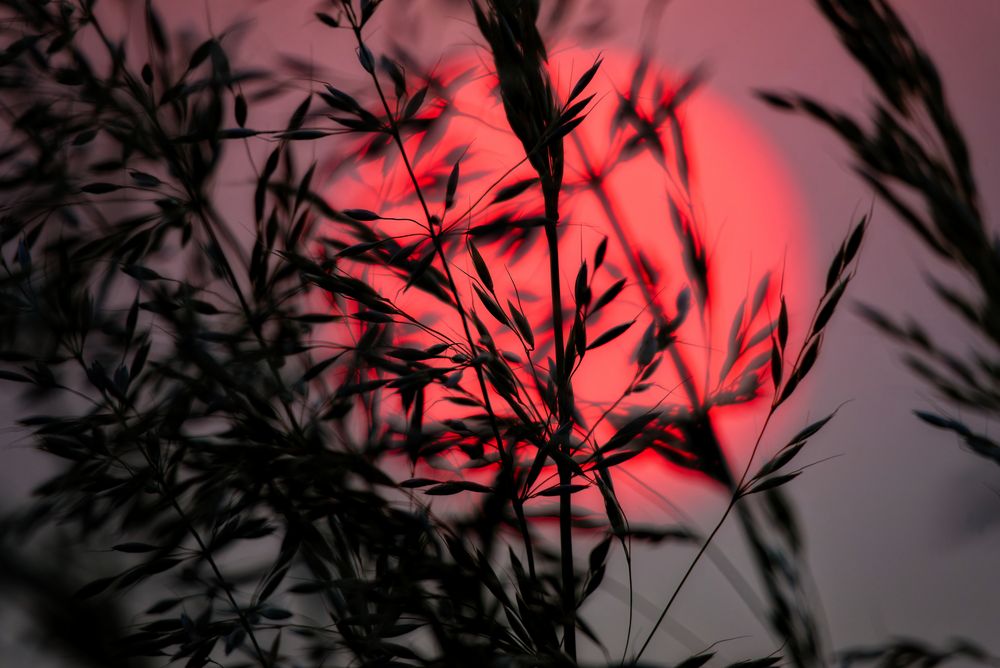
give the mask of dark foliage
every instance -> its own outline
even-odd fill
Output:
[[[866,130],[863,120],[803,95],[761,93],[762,99],[781,109],[798,111],[827,126],[843,140],[853,154],[856,170],[941,263],[959,275],[964,285],[959,289],[928,274],[927,281],[943,305],[953,311],[955,321],[976,337],[966,351],[955,350],[954,342],[937,342],[915,316],[899,322],[870,306],[862,305],[859,312],[874,326],[904,346],[906,364],[952,406],[995,418],[1000,415],[1000,238],[984,217],[966,143],[947,101],[941,76],[927,52],[916,42],[891,6],[883,0],[817,0],[818,7],[878,91]],[[956,641],[950,648],[934,649],[919,641],[901,640],[883,646],[846,651],[840,656],[843,664],[869,663],[880,666],[932,666],[955,660],[994,664],[996,660],[968,641]],[[916,416],[933,427],[953,432],[970,450],[988,462],[1000,464],[1000,444],[952,417],[917,409]]]
[[[929,55],[917,44],[895,12],[885,1],[845,2],[821,0],[816,3],[855,60],[863,67],[879,94],[870,113],[870,123],[805,96],[763,92],[762,98],[776,107],[802,112],[833,130],[852,151],[857,172],[871,186],[940,261],[960,275],[965,283],[959,289],[929,274],[928,281],[935,294],[954,314],[957,322],[974,332],[981,344],[959,352],[952,343],[937,343],[917,317],[898,322],[869,306],[860,307],[862,313],[871,323],[906,347],[905,362],[943,397],[955,406],[994,416],[1000,414],[1000,283],[1000,244],[995,231],[984,218],[966,142],[947,102],[941,77]],[[986,435],[976,433],[953,418],[918,411],[917,416],[936,427],[951,430],[979,455],[1000,464],[1000,445]]]
[[[661,613],[662,620],[732,510],[740,520],[767,598],[766,620],[785,658],[797,665],[819,665],[827,652],[803,587],[801,537],[781,487],[799,474],[795,458],[829,417],[807,427],[752,473],[763,429],[743,470],[728,460],[715,435],[710,410],[770,394],[768,420],[801,385],[821,352],[824,331],[854,272],[866,221],[855,226],[833,260],[824,293],[801,345],[791,344],[785,299],[773,324],[762,304],[771,287],[766,277],[733,316],[727,353],[714,387],[698,390],[676,339],[681,328],[704,318],[711,301],[708,260],[693,208],[671,197],[669,229],[680,238],[688,288],[661,301],[654,267],[640,250],[622,244],[630,274],[612,281],[604,262],[608,239],[589,249],[568,290],[560,270],[561,200],[567,196],[566,158],[575,127],[586,121],[599,60],[564,91],[550,81],[537,1],[493,0],[471,6],[498,80],[498,98],[531,173],[512,181],[500,174],[482,224],[470,228],[454,208],[464,185],[461,156],[432,168],[438,179],[424,179],[410,140],[447,129],[448,84],[403,55],[391,58],[366,41],[381,1],[334,1],[316,16],[335,39],[350,39],[369,86],[353,95],[329,81],[298,101],[284,128],[252,129],[280,77],[232,63],[224,34],[187,48],[145,3],[147,52],[139,54],[103,29],[98,2],[2,1],[3,11],[18,19],[3,24],[0,64],[5,136],[0,155],[3,214],[0,292],[0,377],[23,388],[31,411],[18,420],[38,448],[65,462],[5,533],[14,540],[58,524],[78,545],[109,550],[73,601],[118,602],[140,621],[119,633],[112,660],[143,656],[187,665],[541,666],[577,664],[577,634],[603,648],[602,632],[589,626],[580,608],[601,585],[614,549],[630,563],[633,541],[698,543],[698,550]],[[616,468],[647,448],[699,473],[730,497],[726,512],[705,539],[687,528],[631,526],[614,490]],[[650,102],[637,92],[653,75],[640,59],[631,90],[620,97],[611,154],[586,162],[587,180],[619,238],[627,222],[616,218],[599,172],[644,150],[676,177],[690,202],[684,135],[676,110],[698,85],[697,72]],[[318,165],[304,163],[296,146],[333,137],[350,160],[393,155],[404,167],[420,217],[411,236],[389,234],[378,210],[330,207]],[[683,379],[684,401],[668,408],[659,400],[632,412],[600,407],[616,433],[601,442],[574,398],[573,378],[590,353],[634,328],[643,331],[623,397],[643,394],[661,363]],[[479,248],[506,251],[539,241],[544,232],[550,282],[545,312],[527,309]],[[239,212],[219,200],[219,175],[226,150],[267,147]],[[644,322],[602,323],[598,315],[628,287],[638,290],[649,309]],[[424,292],[453,326],[439,328],[407,310],[400,294]],[[605,514],[588,525],[574,514],[573,495],[596,488]],[[476,481],[441,467],[442,452],[488,472]],[[637,664],[661,622],[635,648],[630,620],[621,663]],[[500,205],[540,194],[541,210],[518,218]],[[535,517],[558,520],[559,544],[551,546],[530,524]],[[431,419],[429,406],[439,399],[463,407],[461,419]],[[438,512],[429,499],[459,496],[464,512]],[[391,290],[367,279],[366,267],[401,282]],[[458,266],[471,266],[468,291],[459,288]],[[700,666],[713,656],[706,652],[681,664]],[[777,655],[739,665],[775,665]]]

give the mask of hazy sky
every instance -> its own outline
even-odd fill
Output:
[[[809,380],[811,391],[787,407],[787,419],[772,433],[771,447],[806,423],[847,401],[836,420],[809,446],[809,461],[837,457],[807,471],[790,488],[806,530],[809,559],[836,648],[869,643],[904,634],[939,643],[958,635],[972,638],[1000,654],[996,638],[1000,584],[995,568],[1000,548],[1000,469],[962,450],[953,438],[926,428],[911,415],[914,408],[940,407],[931,394],[910,378],[892,345],[844,307],[831,327],[823,354]],[[752,98],[753,88],[795,89],[855,110],[870,96],[866,83],[808,1],[672,0],[655,39],[657,57],[677,72],[703,62],[710,64],[709,90],[760,132],[801,205],[799,243],[810,244],[804,258],[819,258],[814,274],[819,278],[854,216],[871,205],[872,196],[850,171],[847,155],[837,142],[806,120],[778,114]],[[894,4],[939,65],[956,115],[968,138],[987,216],[1000,209],[1000,89],[996,84],[1000,51],[1000,2],[908,0]],[[929,296],[920,276],[935,266],[884,205],[876,202],[873,225],[850,297],[894,313],[912,313],[945,339],[964,344],[968,338]],[[355,63],[351,51],[337,48],[329,32],[312,19],[315,0],[245,2],[210,0],[212,24],[218,31],[238,17],[249,21],[241,51],[265,63],[278,51],[325,64],[334,72],[350,72]],[[674,609],[689,631],[706,643],[737,636],[751,636],[724,644],[720,650],[735,658],[770,648],[766,634],[710,562],[703,563]],[[381,35],[425,46],[469,42],[474,32],[457,3],[445,11],[442,4],[417,0],[409,11],[432,17],[418,31],[402,30],[413,22],[382,23]],[[669,595],[691,553],[674,546],[637,554],[636,588],[656,604]],[[623,49],[636,42],[642,0],[622,0],[604,3],[617,8],[614,43]],[[13,496],[27,489],[24,452],[4,451],[3,483]],[[626,608],[610,594],[585,610],[601,626],[619,623]],[[171,22],[203,22],[206,2],[193,0],[173,1]],[[685,648],[667,633],[661,633],[647,658],[665,660],[685,655]],[[742,537],[734,530],[722,533],[718,546],[738,564],[744,563]],[[694,514],[708,524],[721,512],[725,499],[706,494]],[[806,317],[818,295],[805,295],[791,314]],[[407,0],[385,0],[386,12]]]

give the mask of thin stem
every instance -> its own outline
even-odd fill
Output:
[[[158,488],[178,515],[186,528],[195,541],[223,591],[251,642],[258,660],[263,668],[269,668],[271,664],[260,646],[253,629],[243,610],[236,601],[219,567],[207,545],[170,488],[159,462],[154,461],[147,450],[140,446],[139,450],[155,477]],[[112,408],[124,428],[128,428],[127,420],[121,409]],[[124,408],[126,403],[137,416],[141,417],[135,406],[127,398],[122,402]],[[118,460],[134,478],[136,474],[122,460]],[[81,353],[74,356],[79,364],[85,367]]]
[[[161,489],[168,498],[171,505],[175,510],[198,545],[201,552],[210,566],[215,576],[238,617],[242,626],[250,639],[258,659],[265,668],[271,665],[264,653],[255,635],[253,628],[242,609],[240,608],[224,578],[219,567],[199,533],[195,528],[176,498],[166,487],[166,480],[157,472]]]
[[[675,588],[656,623],[649,633],[645,641],[633,658],[632,663],[638,662],[663,620],[693,571],[734,508],[744,495],[747,478],[753,462],[759,450],[762,440],[771,420],[778,408],[781,388],[776,386],[768,413],[759,431],[753,447],[739,480],[734,483],[731,498],[725,510],[693,559],[681,580]],[[756,532],[752,516],[747,512],[740,511],[740,518],[751,542]],[[797,367],[801,360],[807,345],[803,345],[800,349],[792,368]],[[759,558],[757,551],[752,549],[754,556]],[[813,323],[817,315],[813,315]]]
[[[176,496],[170,488],[159,462],[154,461],[147,450],[140,446],[139,450],[153,473],[158,487],[175,511],[198,546],[201,554],[209,565],[213,573],[251,642],[258,660],[263,668],[269,668],[271,663],[266,656],[256,637],[254,630],[244,612],[235,599],[220,569],[209,548],[180,504]],[[124,428],[128,427],[127,420],[120,410],[114,410]],[[141,417],[137,408],[125,399],[137,417]],[[123,461],[119,460],[134,478],[136,474]],[[83,365],[82,356],[76,355],[78,362]]]
[[[435,223],[403,142],[397,122],[376,73],[372,71],[370,75],[386,116],[390,134],[397,147],[427,221],[427,230],[443,268],[470,350],[470,357],[475,358],[476,348],[464,307],[439,235],[435,229]],[[505,449],[481,364],[477,363],[474,367],[502,464],[508,478],[511,502],[521,530],[529,568],[529,574],[533,581],[536,577],[534,556],[522,501],[518,495],[514,476],[513,455]],[[350,2],[344,2],[358,46],[363,47],[361,29]]]
[[[227,255],[223,251],[223,247],[216,231],[214,221],[217,217],[214,211],[194,187],[187,172],[188,167],[177,153],[173,142],[160,122],[157,108],[150,99],[135,98],[137,103],[143,108],[151,124],[153,130],[168,159],[178,170],[178,179],[196,214],[202,221],[211,242],[218,251],[218,260],[240,304],[241,309],[254,336],[263,352],[267,347],[260,324],[254,316]],[[279,393],[279,398],[293,431],[301,438],[303,432],[288,400]],[[271,356],[267,356],[267,364],[278,388],[284,385],[275,362]],[[113,50],[110,42],[101,30],[100,25],[95,19],[94,24],[108,48]],[[220,229],[224,234],[227,229],[225,225],[220,225]],[[232,239],[230,240],[234,247],[238,247]],[[237,257],[242,260],[242,255],[237,252]]]
[[[260,324],[253,314],[233,269],[225,254],[221,252],[221,246],[215,231],[213,220],[215,216],[214,211],[206,212],[199,207],[199,216],[202,220],[213,244],[220,250],[219,257],[221,266],[226,273],[240,304],[241,309],[253,334],[262,351],[268,350]],[[287,398],[278,391],[278,398],[293,430],[300,437],[304,436],[302,429]],[[278,387],[284,386],[284,382],[274,359],[272,355],[266,355],[267,365]]]
[[[636,277],[645,299],[655,307],[654,312],[657,320],[666,321],[666,311],[652,278],[640,261],[635,250],[638,246],[631,238],[619,215],[617,204],[601,177],[591,179],[589,186],[606,216],[625,254],[631,270]],[[668,346],[671,360],[681,380],[685,392],[694,412],[703,409],[702,401],[685,358],[673,341]],[[589,174],[594,175],[592,164],[581,139],[575,133],[573,137],[585,169]]]
[[[543,184],[546,218],[545,229],[548,246],[552,311],[552,320],[556,358],[556,408],[559,427],[573,416],[567,414],[569,380],[565,367],[565,353],[557,225],[559,218],[559,189],[549,184]],[[565,617],[564,624],[564,650],[575,663],[576,657],[576,598],[574,577],[572,522],[572,500],[570,486],[572,482],[572,470],[567,462],[560,460],[558,467],[560,485],[564,488],[560,494],[559,512],[561,577],[561,594]],[[571,457],[571,448],[568,441],[562,446],[564,455]]]

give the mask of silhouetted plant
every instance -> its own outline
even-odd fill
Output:
[[[840,137],[851,151],[857,173],[871,186],[941,263],[962,276],[964,285],[959,289],[928,272],[927,281],[939,299],[978,340],[964,351],[956,351],[954,342],[937,342],[916,317],[895,320],[871,305],[861,305],[860,312],[869,322],[905,347],[905,363],[951,405],[993,418],[1000,416],[1000,364],[1000,240],[983,215],[966,141],[948,104],[942,79],[932,59],[912,36],[891,6],[883,0],[817,0],[816,4],[856,62],[861,65],[878,91],[868,122],[805,95],[765,92],[760,96],[775,108],[798,111],[824,124]],[[886,666],[933,665],[956,659],[995,664],[998,660],[968,641],[955,641],[950,648],[934,649],[917,640],[898,640],[879,647],[851,650],[840,654],[844,666],[867,661]],[[916,416],[932,426],[951,431],[981,458],[1000,464],[1000,443],[951,416],[917,409]]]
[[[861,309],[868,320],[909,349],[904,358],[910,368],[935,388],[940,396],[956,406],[995,416],[1000,408],[1000,377],[996,354],[1000,341],[1000,260],[997,235],[984,220],[966,142],[947,103],[941,78],[929,55],[917,44],[891,7],[881,0],[854,3],[822,0],[816,3],[856,61],[863,67],[878,90],[868,129],[861,120],[802,95],[763,93],[761,97],[778,108],[799,110],[829,127],[847,144],[854,156],[856,171],[890,206],[936,257],[967,279],[966,287],[958,289],[928,274],[928,282],[943,304],[950,308],[959,320],[981,336],[989,350],[973,348],[961,354],[934,340],[917,319],[896,322],[870,306]],[[1000,464],[1000,446],[984,434],[979,434],[953,418],[918,410],[917,415],[931,425],[953,431],[977,454]]]
[[[119,556],[76,593],[79,600],[117,592],[141,620],[120,642],[121,655],[237,665],[576,665],[578,632],[604,648],[580,607],[600,586],[615,544],[631,560],[632,541],[684,540],[699,547],[643,644],[632,647],[631,617],[620,664],[637,665],[684,584],[735,509],[768,598],[767,621],[780,647],[795,665],[819,665],[826,655],[802,582],[801,536],[780,487],[800,474],[795,457],[832,416],[813,422],[755,470],[755,460],[770,418],[798,388],[817,360],[826,327],[851,279],[867,221],[856,224],[833,260],[821,300],[800,346],[791,343],[784,296],[773,323],[765,305],[773,289],[767,276],[736,311],[716,384],[699,388],[677,344],[678,331],[704,323],[711,299],[708,262],[691,199],[684,135],[676,110],[698,85],[697,73],[673,87],[656,80],[660,95],[649,107],[636,92],[651,78],[648,60],[639,60],[630,93],[619,96],[611,155],[583,161],[587,179],[571,186],[594,192],[620,241],[627,222],[616,217],[599,171],[646,150],[681,184],[668,207],[689,287],[662,301],[654,265],[638,248],[621,248],[632,276],[606,282],[608,238],[587,249],[564,296],[561,200],[567,196],[566,158],[577,125],[586,122],[598,60],[564,91],[551,80],[537,2],[498,0],[472,3],[511,134],[532,173],[502,172],[471,208],[487,220],[474,226],[454,209],[463,184],[461,156],[427,166],[411,154],[413,137],[447,131],[450,84],[405,55],[375,54],[365,30],[383,2],[338,0],[316,15],[336,39],[351,39],[370,86],[356,96],[318,80],[281,129],[252,129],[278,78],[231,63],[224,34],[187,49],[161,22],[152,1],[145,2],[148,61],[105,32],[95,2],[2,1],[15,20],[4,24],[0,72],[7,139],[2,152],[4,202],[0,328],[2,379],[27,387],[29,406],[47,411],[19,419],[39,448],[67,461],[10,533],[62,524],[82,546],[96,542]],[[617,468],[647,448],[704,475],[731,499],[707,537],[687,527],[632,527],[614,489]],[[335,208],[322,193],[323,169],[296,156],[295,144],[326,139],[353,162],[394,154],[404,168],[418,217],[398,219],[368,208]],[[573,380],[590,351],[613,342],[638,323],[638,318],[589,331],[626,288],[641,294],[647,320],[624,393],[592,417],[575,400]],[[540,308],[525,308],[516,284],[508,291],[481,251],[534,244],[544,233],[550,295]],[[750,400],[769,393],[769,411],[747,463],[729,462],[715,435],[711,409]],[[229,214],[216,183],[225,149],[236,142],[268,147],[244,211]],[[660,364],[673,367],[686,398],[668,408],[661,399],[619,410],[622,400],[646,393]],[[400,475],[399,461],[436,470],[447,451],[490,477]],[[402,294],[422,290],[454,327],[437,327],[409,310]],[[596,488],[606,516],[588,525],[574,513],[573,496]],[[560,529],[557,549],[530,526],[535,517],[554,516]],[[435,512],[427,499],[455,494],[467,500],[462,513]],[[461,418],[431,418],[429,405],[440,397],[464,408]],[[386,232],[385,220],[410,225],[405,234]],[[554,514],[537,504],[550,496],[560,501]],[[528,216],[503,208],[520,197]],[[615,426],[607,439],[596,428],[605,419]],[[699,666],[713,656],[706,652],[684,663]],[[776,654],[751,665],[777,664]]]

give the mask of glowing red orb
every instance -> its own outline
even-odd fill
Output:
[[[584,120],[565,140],[565,175],[560,207],[560,262],[567,333],[573,321],[574,281],[582,262],[587,262],[593,301],[623,277],[627,285],[618,297],[588,321],[588,342],[622,323],[635,321],[631,328],[608,344],[587,351],[572,379],[581,425],[578,436],[591,432],[592,443],[604,444],[628,415],[654,408],[675,416],[695,405],[706,406],[732,467],[741,470],[754,437],[747,427],[758,421],[767,401],[747,400],[751,394],[770,396],[768,324],[776,317],[779,283],[790,301],[801,291],[807,258],[802,255],[803,214],[796,192],[773,147],[732,107],[704,88],[688,91],[685,81],[652,63],[638,79],[636,58],[603,51],[603,64],[582,97],[593,94]],[[439,64],[436,72],[447,87],[447,108],[428,98],[424,108],[437,118],[430,131],[411,132],[404,143],[418,183],[446,241],[461,299],[492,328],[498,349],[508,353],[525,402],[543,414],[531,367],[546,370],[552,337],[544,332],[551,321],[548,254],[542,229],[528,224],[542,214],[542,197],[521,145],[509,129],[488,60]],[[368,223],[405,246],[427,238],[426,217],[397,148],[385,142],[365,146],[369,160],[338,173],[328,198],[335,208],[376,210],[383,219]],[[464,344],[462,323],[453,309],[388,269],[358,263],[356,272],[435,332],[405,327],[400,340],[421,348],[439,342],[436,333]],[[705,476],[678,475],[689,470],[668,439],[625,464],[615,483],[626,507],[651,490],[674,499],[704,485]],[[500,306],[506,310],[508,298],[535,324],[535,350],[526,350],[520,337],[490,316],[472,287],[477,273],[464,243],[471,239],[488,264]],[[653,374],[635,379],[637,349],[650,322],[674,319],[686,300],[691,308]],[[550,58],[550,74],[556,94],[564,98],[599,55],[574,48],[554,50]],[[447,400],[445,391],[428,394],[425,421],[459,419],[470,410]],[[457,160],[461,171],[453,207],[443,210],[448,178]],[[594,273],[594,251],[606,236],[609,242],[602,266]],[[466,460],[444,451],[437,461],[461,469]],[[470,369],[460,381],[473,395],[479,392]],[[706,265],[705,290],[699,289],[699,261]],[[493,397],[498,413],[510,414],[499,397]]]

